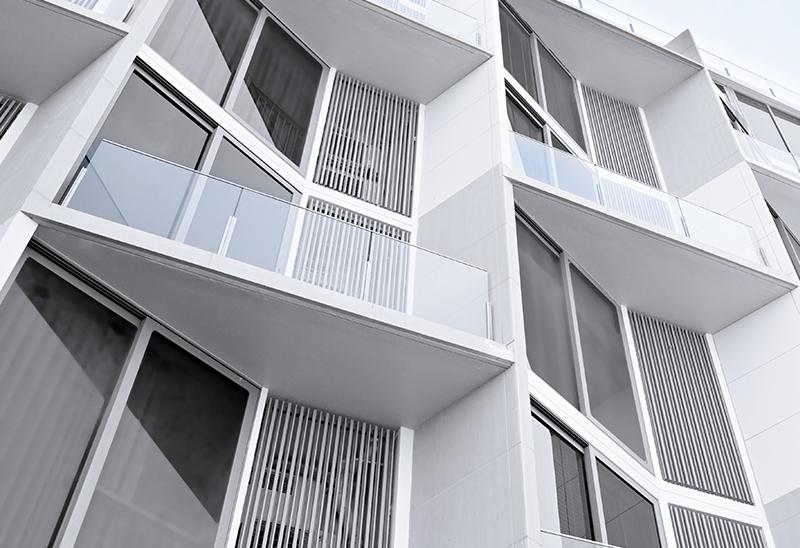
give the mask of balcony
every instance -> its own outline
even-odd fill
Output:
[[[503,370],[511,362],[508,350],[488,338],[488,276],[485,271],[362,227],[104,140],[91,153],[60,205],[29,206],[26,210],[43,224],[36,237],[128,297],[278,395],[389,425],[416,425]]]
[[[543,530],[541,532],[543,541],[542,548],[619,548],[615,546],[598,542],[554,532]]]
[[[483,24],[476,16],[483,17],[482,7],[474,15],[462,12],[436,0],[329,0],[325,2],[314,0],[275,0],[269,4],[270,10],[295,33],[329,65],[357,78],[418,102],[429,102],[488,59],[490,55],[483,49],[481,33]]]
[[[800,159],[785,149],[780,149],[756,139],[751,136],[736,130],[735,135],[741,150],[745,157],[751,164],[755,164],[784,177],[790,178],[795,181],[800,185]]]
[[[17,97],[27,102],[39,104],[91,63],[127,34],[128,27],[123,22],[133,4],[133,0],[77,0],[73,2],[65,0],[0,0],[0,13],[4,14],[0,20],[0,92]]]
[[[765,265],[751,227],[730,218],[598,167],[593,164],[513,132],[510,136],[510,165],[506,166],[506,175],[516,183],[515,196],[518,205],[537,222],[605,287],[621,303],[666,320],[687,323],[687,311],[692,312],[691,327],[712,333],[789,290],[793,284]]]

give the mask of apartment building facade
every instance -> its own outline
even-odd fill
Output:
[[[688,30],[675,38],[600,3],[538,0],[4,0],[0,30],[0,545],[7,547],[296,547],[791,548],[800,544],[800,405],[795,357],[800,346],[800,97],[699,49]]]

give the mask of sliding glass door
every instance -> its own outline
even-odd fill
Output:
[[[150,319],[138,319],[35,255],[26,258],[0,304],[0,371],[0,430],[4,438],[0,453],[0,545],[13,548],[84,547],[212,548],[223,544],[229,528],[234,499],[242,471],[245,444],[254,424],[256,388]]]

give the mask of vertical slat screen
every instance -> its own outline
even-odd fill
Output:
[[[727,411],[708,345],[704,335],[631,311],[630,316],[637,355],[641,369],[659,457],[666,481],[741,502],[752,504],[753,500],[744,467]]]
[[[671,232],[676,232],[670,201],[671,197],[665,194],[661,196],[655,196],[638,191],[628,186],[623,185],[604,177],[600,181],[603,204],[619,212],[630,215],[640,220]]]
[[[419,105],[342,73],[337,73],[333,87],[329,113],[324,131],[314,182],[406,216],[411,214]]]
[[[674,505],[670,505],[670,512],[677,541],[678,548],[766,548],[761,528],[748,524],[705,513]]]
[[[390,545],[394,480],[396,431],[270,397],[267,404],[245,504],[239,529],[237,548],[306,548],[310,547],[363,548],[382,548]]]
[[[598,163],[603,167],[655,188],[660,188],[654,163],[647,140],[643,124],[637,108],[596,90],[585,86],[583,88],[585,101]]]
[[[301,236],[294,274],[295,278],[379,305],[402,311],[406,309],[409,266],[409,232],[347,209],[315,198],[310,198]]]
[[[24,106],[25,104],[10,97],[6,96],[0,94],[0,138],[1,140]]]

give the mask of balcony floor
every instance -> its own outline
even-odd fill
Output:
[[[619,303],[635,310],[700,331],[714,333],[793,289],[796,285],[764,267],[749,265],[683,237],[648,228],[603,211],[589,202],[548,186],[515,182],[514,195],[517,205],[536,222]]]
[[[269,4],[269,9],[329,65],[355,77],[421,103],[429,102],[488,59],[490,55],[481,49],[387,10],[366,0],[275,0]]]
[[[511,351],[492,341],[342,295],[277,274],[220,257],[59,206],[52,205],[34,216],[41,223],[36,238],[258,384],[268,387],[272,394],[384,425],[414,427],[506,369],[512,363]]]
[[[40,103],[67,82],[124,36],[127,32],[127,25],[113,22],[105,17],[74,5],[64,0],[0,0],[0,86],[0,92],[19,98],[27,102]]]

